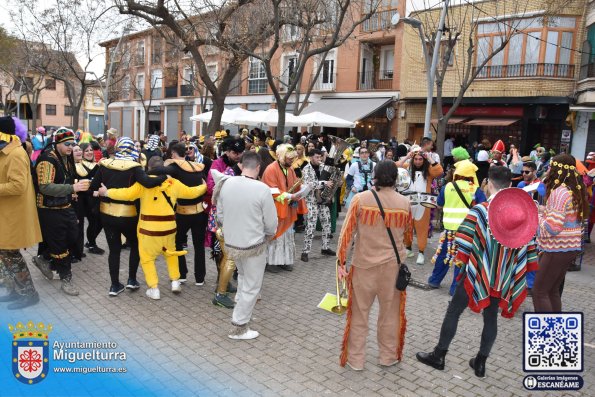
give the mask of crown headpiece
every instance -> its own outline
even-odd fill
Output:
[[[18,322],[15,327],[11,324],[8,325],[10,331],[13,335],[13,340],[25,339],[26,338],[44,339],[44,340],[48,339],[48,334],[53,330],[53,326],[50,324],[46,325],[41,322],[37,324],[33,323],[33,321],[29,321],[25,326],[22,322]]]

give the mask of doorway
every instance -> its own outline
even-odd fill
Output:
[[[161,121],[159,121],[149,120],[148,124],[149,130],[147,134],[151,134],[155,132],[156,131],[161,131]]]

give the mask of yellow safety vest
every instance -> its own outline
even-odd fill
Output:
[[[454,187],[452,181],[446,185],[444,194],[445,198],[445,201],[443,209],[443,220],[444,228],[448,230],[457,230],[459,226],[466,216],[469,210],[463,202]],[[478,187],[464,180],[458,180],[456,182],[468,205],[471,205]]]

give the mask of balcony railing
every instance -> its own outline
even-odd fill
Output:
[[[579,79],[582,80],[587,78],[591,78],[595,77],[595,63],[591,63],[583,65],[582,64],[580,71],[580,75]]]
[[[576,65],[543,63],[536,63],[535,64],[501,65],[484,66],[477,78],[483,79],[496,78],[536,77],[557,78],[573,78]],[[478,69],[474,68],[474,72]]]
[[[313,87],[313,91],[334,91],[336,88],[336,73],[325,73],[323,69],[319,74]],[[315,76],[313,74],[312,78],[313,80]]]
[[[165,89],[165,98],[169,98],[176,97],[178,96],[177,91],[178,93],[177,86],[166,86]]]
[[[382,30],[389,28],[391,25],[391,18],[399,11],[395,9],[393,10],[388,10],[376,12],[371,18],[363,22],[360,29],[364,32],[370,32]]]
[[[182,85],[180,86],[181,90],[181,96],[194,96],[194,91],[192,85]]]
[[[358,81],[359,83],[359,90],[366,90],[389,89],[393,89],[393,76],[394,74],[392,70],[380,70],[378,71],[364,72],[360,72]]]

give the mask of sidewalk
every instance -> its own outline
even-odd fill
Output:
[[[82,263],[73,265],[73,281],[81,290],[80,297],[67,297],[59,291],[60,281],[46,281],[31,263],[32,249],[25,253],[42,300],[37,306],[17,314],[0,308],[1,346],[9,346],[7,324],[30,320],[52,323],[55,330],[50,340],[73,341],[115,341],[127,354],[127,374],[81,375],[52,373],[40,385],[23,385],[11,378],[10,365],[4,361],[7,353],[0,353],[0,383],[10,395],[87,395],[89,391],[101,395],[250,396],[255,395],[278,396],[362,395],[371,396],[425,396],[530,395],[522,386],[522,312],[533,310],[529,297],[512,320],[499,317],[499,334],[491,356],[487,362],[487,379],[476,379],[467,361],[477,353],[483,318],[469,310],[463,314],[456,337],[447,356],[446,370],[436,371],[415,360],[415,352],[431,350],[436,343],[442,319],[449,299],[448,290],[451,275],[447,276],[441,289],[428,291],[409,287],[407,299],[407,330],[403,362],[388,369],[377,366],[376,332],[377,305],[371,313],[367,362],[364,371],[356,372],[338,365],[345,318],[316,308],[324,293],[335,291],[335,258],[320,256],[320,237],[314,241],[309,263],[296,260],[294,272],[266,273],[261,302],[256,305],[252,326],[262,334],[254,341],[234,341],[227,338],[232,311],[212,305],[216,274],[214,262],[208,258],[206,284],[200,287],[193,284],[192,273],[180,296],[170,292],[163,260],[158,262],[162,300],[153,302],[145,296],[144,277],[139,269],[140,292],[125,292],[114,298],[108,297],[109,281],[107,257],[88,254]],[[592,324],[595,317],[595,246],[588,245],[581,271],[568,274],[563,299],[564,311],[584,311],[585,367],[583,395],[595,395],[595,332]],[[408,260],[414,278],[425,282],[432,268],[430,262],[438,237],[436,232],[426,251],[426,265],[419,266]],[[121,281],[126,281],[128,251],[122,251]],[[303,234],[296,234],[297,258],[301,250]],[[101,247],[108,248],[102,235],[98,242]],[[538,392],[540,396],[561,395],[557,393]],[[339,233],[338,229],[334,237],[335,246]],[[192,251],[187,260],[192,263]]]

